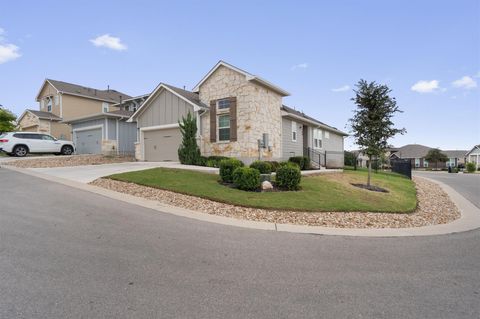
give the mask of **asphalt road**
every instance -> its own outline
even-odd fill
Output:
[[[280,318],[480,318],[480,230],[445,236],[406,238],[357,238],[296,234],[251,230],[208,223],[157,212],[0,168],[0,318]]]
[[[475,205],[480,208],[480,174],[470,174],[439,172],[417,171],[413,171],[413,176],[427,177],[445,183],[453,188],[471,202]]]

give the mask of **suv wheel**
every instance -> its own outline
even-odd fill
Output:
[[[73,147],[68,145],[64,146],[63,146],[61,150],[61,154],[64,155],[72,155],[74,151]]]
[[[13,151],[14,156],[21,157],[23,157],[27,155],[28,153],[28,148],[26,146],[20,145],[18,146],[16,146]]]

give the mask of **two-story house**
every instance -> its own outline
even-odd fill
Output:
[[[50,134],[56,138],[69,140],[72,138],[70,125],[63,122],[71,119],[98,113],[114,111],[119,109],[117,105],[123,101],[132,98],[128,95],[111,89],[101,90],[50,79],[46,79],[42,85],[35,100],[39,103],[39,110],[34,110],[28,109],[19,117],[18,122],[19,130],[23,131],[42,132]]]
[[[150,94],[148,98],[128,121],[137,122],[137,135],[136,156],[138,160],[153,161],[178,161],[177,151],[182,138],[178,122],[190,112],[197,118],[198,143],[203,156],[216,155],[235,157],[247,163],[258,159],[271,160],[285,160],[292,156],[308,155],[318,166],[343,167],[344,138],[347,134],[335,128],[284,105],[282,99],[290,94],[276,85],[220,60],[202,79],[191,92],[162,83]]]

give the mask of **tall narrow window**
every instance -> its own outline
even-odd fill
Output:
[[[50,112],[52,111],[52,99],[53,98],[49,97],[47,99],[47,111]]]
[[[230,115],[221,115],[219,116],[218,117],[218,140],[221,141],[229,141],[230,139]]]
[[[420,158],[415,158],[415,167],[418,167],[416,168],[420,167]]]
[[[322,131],[318,129],[314,129],[313,132],[313,140],[314,148],[322,148]]]
[[[295,142],[297,141],[297,123],[294,121],[292,121],[291,124],[292,137],[292,141]]]
[[[109,112],[109,104],[105,102],[103,102],[102,105],[102,109],[103,113],[105,113]]]

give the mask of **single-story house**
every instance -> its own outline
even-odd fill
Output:
[[[442,152],[448,157],[448,161],[444,163],[429,163],[425,158],[430,150],[434,148],[418,144],[409,144],[399,148],[389,156],[391,160],[396,158],[403,159],[409,159],[414,169],[436,168],[441,169],[451,167],[456,167],[461,164],[465,164],[465,153],[468,151],[462,150],[442,150]]]
[[[220,60],[190,92],[161,82],[128,121],[137,124],[136,156],[138,160],[149,161],[178,161],[178,150],[182,139],[178,122],[190,112],[197,120],[197,140],[203,156],[216,155],[235,157],[247,163],[258,159],[269,160],[285,160],[292,156],[309,155],[315,164],[322,166],[343,167],[344,138],[348,134],[282,104],[282,99],[290,94],[277,86],[261,78]]]
[[[475,163],[477,170],[480,168],[480,143],[479,145],[475,145],[472,149],[465,154],[466,162],[468,162]]]

